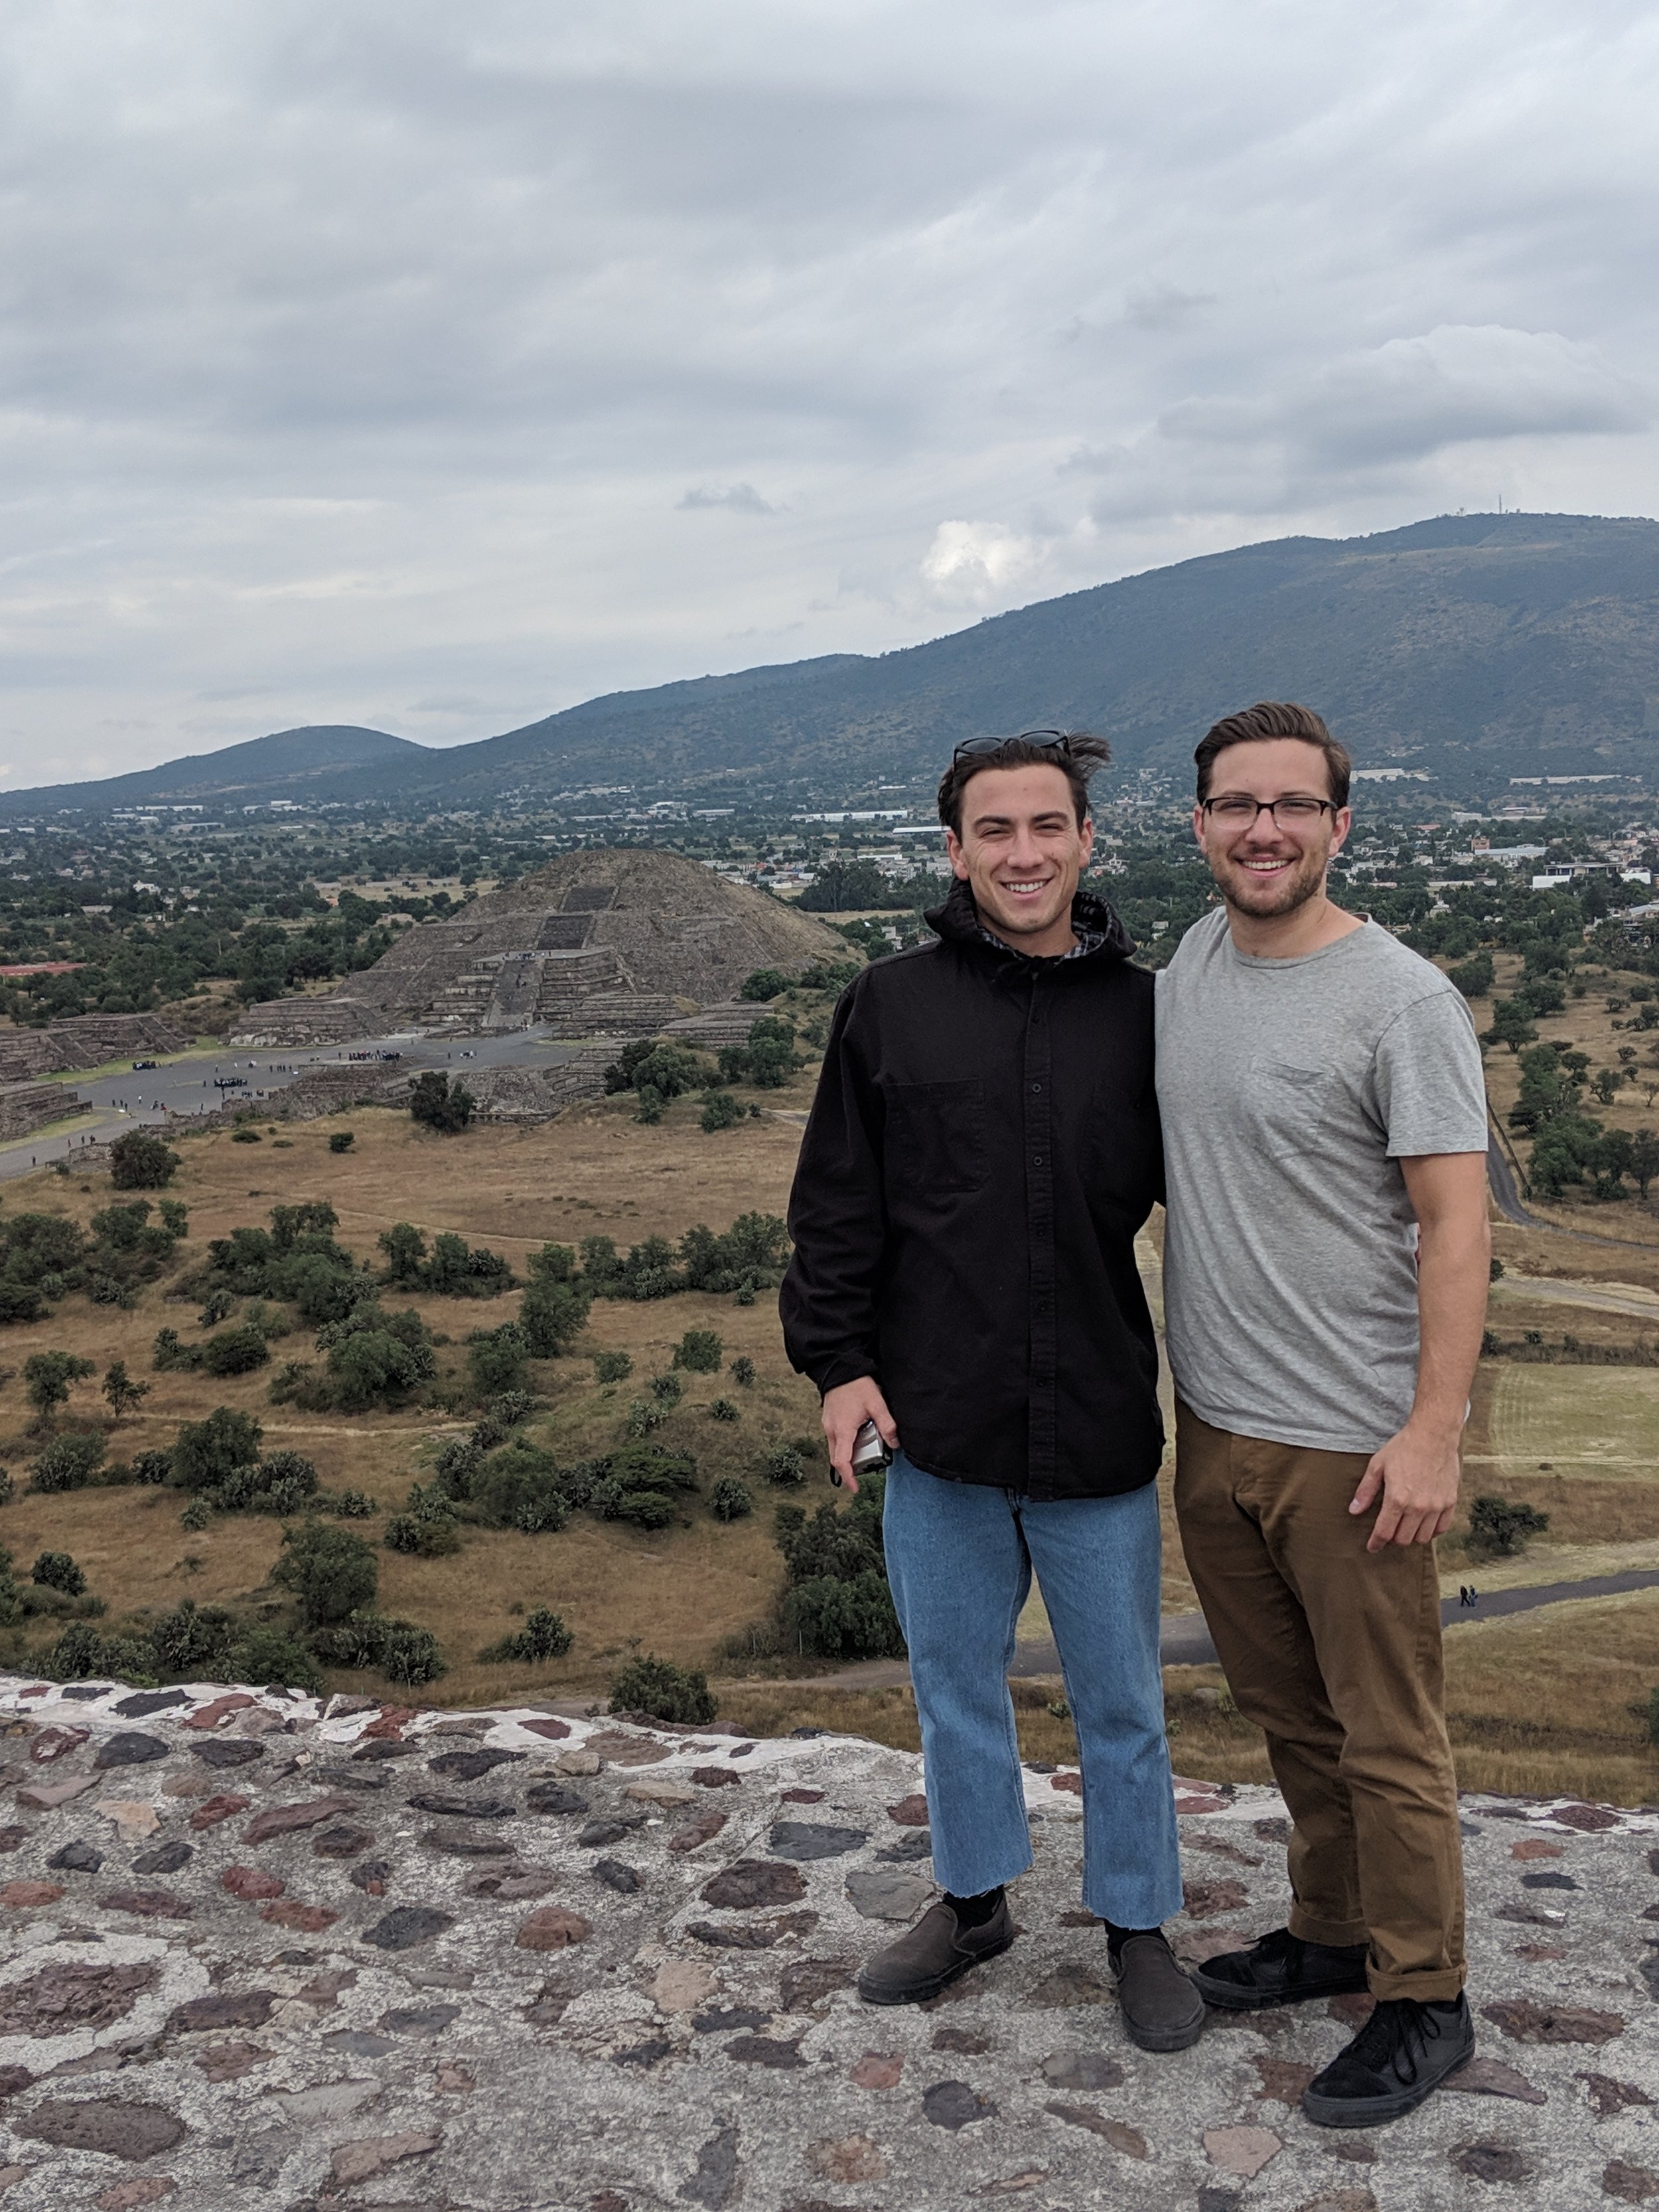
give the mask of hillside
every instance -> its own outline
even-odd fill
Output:
[[[1261,696],[1299,696],[1322,707],[1365,763],[1424,767],[1456,790],[1489,785],[1515,773],[1650,772],[1659,758],[1659,522],[1516,514],[1443,517],[1360,539],[1288,538],[1193,560],[987,619],[969,629],[876,658],[842,655],[607,696],[482,742],[436,751],[368,732],[297,731],[131,778],[7,797],[0,815],[54,802],[100,806],[149,795],[201,797],[214,790],[313,797],[325,775],[331,798],[404,797],[474,806],[517,793],[533,799],[593,781],[718,791],[729,781],[823,790],[908,779],[927,771],[964,735],[1040,723],[1095,727],[1110,733],[1124,763],[1184,768],[1195,737],[1218,714]]]
[[[11,796],[27,799],[31,805],[94,803],[101,808],[212,801],[242,797],[252,800],[316,796],[318,781],[371,769],[377,780],[397,775],[391,763],[419,761],[427,749],[394,734],[356,726],[324,725],[284,730],[208,754],[191,756],[98,782],[37,788]]]

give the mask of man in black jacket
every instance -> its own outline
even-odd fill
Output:
[[[1030,1865],[1030,1840],[1006,1669],[1035,1568],[1054,1634],[1082,1755],[1085,1902],[1105,1923],[1127,2029],[1144,2048],[1184,2048],[1200,2034],[1204,2008],[1160,1932],[1182,1902],[1158,1662],[1160,1534],[1154,1482],[1164,1449],[1153,1331],[1133,1256],[1133,1237],[1161,1191],[1161,1146],[1152,1071],[1152,976],[1128,964],[1132,944],[1110,908],[1078,888],[1092,843],[1086,781],[1109,752],[1098,739],[1043,732],[960,746],[939,793],[956,884],[930,920],[938,943],[872,965],[840,1000],[791,1198],[792,1261],[780,1297],[790,1358],[819,1385],[832,1467],[851,1488],[853,1439],[869,1419],[896,1454],[887,1478],[883,1528],[891,1589],[907,1642],[921,1727],[935,1871],[945,1894],[909,1932],[866,1964],[859,1986],[872,2002],[921,2002],[1013,1940],[1005,1885]]]

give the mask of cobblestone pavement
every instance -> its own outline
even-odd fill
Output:
[[[1301,2087],[1349,2036],[1362,1999],[1253,2016],[1214,2016],[1194,2050],[1155,2057],[1129,2045],[1117,2017],[1101,1931],[1078,1906],[1080,1809],[1074,1772],[1029,1772],[1036,1865],[1016,1893],[1022,1934],[1012,1950],[925,2008],[865,2008],[851,1987],[857,1964],[932,1895],[919,1761],[850,1738],[760,1741],[518,1711],[452,1715],[203,1686],[149,1692],[0,1678],[0,2211],[312,2212],[362,2205],[420,2212],[916,2211],[916,2208],[1311,2212],[1659,2203],[1659,1811],[1473,1797],[1465,1805],[1478,2057],[1454,2087],[1394,2127],[1362,2135],[1313,2129],[1299,2114]],[[1170,1931],[1188,1961],[1231,1948],[1284,1917],[1284,1808],[1271,1791],[1180,1784],[1188,1909]]]

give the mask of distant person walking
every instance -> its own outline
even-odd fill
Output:
[[[854,1441],[866,1421],[897,1451],[885,1481],[884,1535],[892,1596],[907,1642],[921,1729],[934,1869],[945,1893],[908,1932],[866,1963],[858,1986],[872,2003],[921,2002],[1014,1941],[1006,1886],[1032,1863],[1022,1769],[1006,1673],[1035,1571],[1058,1648],[1082,1757],[1084,1901],[1104,1922],[1127,2033],[1150,2051],[1185,2048],[1202,2032],[1204,2008],[1160,1931],[1182,1900],[1159,1669],[1160,1534],[1154,1479],[1163,1454],[1154,1337],[1132,1246],[1161,1188],[1152,1074],[1152,987],[1115,913],[1079,886],[1092,845],[1086,782],[1109,751],[1101,741],[1042,732],[959,745],[938,793],[955,884],[928,920],[939,941],[865,968],[840,1000],[791,1197],[792,1260],[780,1297],[789,1357],[818,1384],[832,1467],[851,1484]]]
[[[1304,2112],[1322,2125],[1370,2126],[1409,2112],[1474,2052],[1465,1982],[1461,1838],[1443,1702],[1438,1579],[1432,1540],[1451,1524],[1458,1492],[1460,1439],[1482,1334],[1489,1270],[1485,1085],[1468,1005],[1443,973],[1327,896],[1327,866],[1348,834],[1350,759],[1316,714],[1268,702],[1218,721],[1198,746],[1194,829],[1223,902],[1188,932],[1158,986],[1158,1079],[1169,1186],[1164,1285],[1170,1351],[1178,1401],[1176,1498],[1186,1558],[1237,1708],[1261,1726],[1292,1820],[1289,1924],[1194,1972],[1212,2005],[1244,2010],[1369,1989],[1378,2001],[1368,2022],[1304,2094]]]

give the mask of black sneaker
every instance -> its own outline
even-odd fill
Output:
[[[1006,1896],[988,1922],[979,1927],[962,1928],[951,1905],[942,1899],[931,1906],[915,1926],[867,1961],[858,1977],[858,1991],[864,2002],[878,2004],[919,2003],[936,1996],[969,1969],[1009,1949],[1015,1936],[1012,1911]]]
[[[1281,1928],[1261,1936],[1249,1950],[1220,1954],[1191,1971],[1193,1982],[1208,2004],[1226,2010],[1249,2010],[1366,1990],[1366,1945],[1335,1948],[1306,1942]]]
[[[1474,2055],[1474,2032],[1466,1998],[1461,1995],[1455,2000],[1427,2003],[1407,1999],[1382,2002],[1353,2039],[1309,2086],[1301,2100],[1305,2117],[1316,2124],[1330,2127],[1366,2127],[1389,2122],[1412,2111]]]
[[[1163,2053],[1188,2048],[1198,2041],[1206,2022],[1205,2005],[1189,1978],[1176,1961],[1162,1929],[1131,1932],[1121,1942],[1109,1938],[1109,1962],[1115,1978],[1121,2012],[1127,2034],[1139,2048]]]

